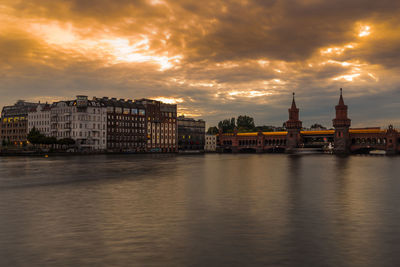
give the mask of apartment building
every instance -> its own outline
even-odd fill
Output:
[[[78,149],[83,150],[105,150],[107,147],[107,131],[106,127],[107,119],[107,109],[105,105],[95,100],[88,100],[87,96],[78,95],[75,100],[65,101],[60,101],[52,104],[50,117],[51,123],[51,135],[59,139],[66,138],[70,138],[74,140]]]
[[[144,106],[129,99],[129,100],[104,97],[102,98],[92,98],[106,107],[107,111],[107,150],[115,152],[145,152],[147,148],[146,116],[146,112]]]
[[[204,151],[205,139],[205,121],[201,120],[196,120],[192,118],[187,118],[181,115],[178,119],[178,137],[179,151]]]
[[[29,110],[36,107],[39,103],[33,103],[27,102],[23,100],[18,100],[14,105],[8,106],[4,106],[2,110],[1,117],[1,122],[0,139],[10,144],[19,145],[23,145],[27,143],[27,135],[28,125],[27,120]]]
[[[140,99],[135,101],[135,103],[143,106],[145,110],[146,114],[145,124],[146,128],[147,146],[146,148],[147,152],[178,152],[177,133],[177,105],[173,104],[169,104],[163,103],[159,101],[148,99]]]
[[[205,144],[204,148],[206,152],[216,152],[217,144],[217,136],[215,135],[210,134],[206,134],[205,137]]]
[[[51,114],[51,105],[46,103],[47,104],[40,104],[35,107],[30,109],[27,117],[28,119],[27,124],[28,122],[28,127],[27,131],[28,133],[34,128],[38,130],[43,134],[48,137],[51,136],[51,130],[50,132],[51,122],[50,118]]]

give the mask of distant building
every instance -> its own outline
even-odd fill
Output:
[[[74,100],[57,102],[52,104],[51,109],[51,135],[58,139],[69,138],[75,140],[77,147],[82,150],[105,150],[107,137],[106,135],[107,109],[105,105],[95,100],[88,100],[88,96],[79,96]]]
[[[11,106],[7,106],[3,107],[1,115],[1,124],[0,139],[12,144],[17,145],[22,145],[27,143],[27,134],[28,126],[27,119],[29,110],[37,107],[38,103],[34,103],[26,102],[23,100],[18,100],[15,104]]]
[[[28,113],[28,129],[27,131],[28,133],[34,128],[38,130],[43,134],[48,137],[51,136],[51,132],[50,128],[51,128],[50,122],[51,112],[51,105],[49,104],[40,104],[35,107],[30,109]]]
[[[145,125],[146,123],[147,152],[178,152],[177,139],[177,105],[171,104],[166,104],[159,101],[148,99],[140,99],[135,101],[135,103],[144,107],[146,114]]]
[[[179,151],[204,151],[205,141],[205,121],[201,120],[196,120],[192,118],[185,118],[183,115],[178,118],[178,137]]]
[[[144,107],[142,104],[136,103],[131,100],[129,100],[104,97],[102,98],[95,98],[93,99],[103,104],[107,109],[107,149],[113,151],[138,152],[145,152],[147,144],[146,125],[146,112]]]
[[[217,144],[217,136],[215,135],[210,134],[206,134],[205,137],[205,144],[204,148],[206,152],[216,152]]]

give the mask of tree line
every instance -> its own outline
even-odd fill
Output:
[[[56,144],[60,145],[64,145],[68,146],[75,145],[75,141],[71,138],[66,138],[58,139],[55,137],[48,137],[43,134],[37,129],[34,126],[34,129],[33,127],[29,133],[28,132],[27,140],[34,145],[56,145]]]
[[[218,126],[214,126],[210,127],[209,128],[207,132],[209,134],[216,134],[220,131],[218,130],[221,129],[223,133],[230,133],[234,132],[235,127],[239,132],[256,132],[261,130],[261,131],[265,132],[270,131],[274,131],[279,130],[279,127],[269,126],[256,126],[253,118],[249,116],[245,115],[240,115],[236,118],[224,119],[218,123]]]
[[[282,131],[286,131],[286,125],[287,124],[283,123],[282,127],[270,126],[271,125],[256,126],[253,118],[249,116],[245,115],[241,115],[236,118],[225,119],[221,121],[219,121],[218,126],[213,126],[208,128],[207,134],[218,134],[220,128],[223,133],[233,133],[235,128],[236,128],[238,132],[255,132],[260,131],[265,132]],[[311,125],[310,129],[320,129],[322,130],[327,128],[318,123]]]

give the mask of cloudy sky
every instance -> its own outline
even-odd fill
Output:
[[[70,99],[77,94],[100,97],[105,96],[130,99],[146,97],[177,103],[181,114],[205,119],[210,126],[222,119],[243,114],[254,116],[257,125],[267,124],[280,125],[286,120],[291,100],[291,92],[295,92],[301,118],[306,126],[318,122],[330,127],[338,99],[339,87],[343,87],[345,100],[353,126],[385,126],[390,123],[400,126],[400,1],[322,0],[239,0],[225,1],[205,0],[199,1],[175,0],[0,0],[0,105],[11,104],[18,99],[49,101]]]

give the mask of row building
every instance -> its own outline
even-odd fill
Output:
[[[30,110],[37,107],[40,103],[35,103],[27,102],[23,100],[18,100],[14,105],[8,106],[4,106],[1,113],[0,130],[0,141],[10,144],[17,145],[23,145],[27,143],[28,123],[28,114]]]
[[[78,95],[75,99],[55,102],[51,104],[45,103],[31,103],[20,100],[14,106],[5,106],[2,111],[0,127],[0,141],[5,140],[10,144],[22,146],[28,144],[27,137],[28,133],[34,128],[47,137],[54,137],[58,140],[65,139],[73,139],[74,147],[79,151],[102,151],[135,153],[150,152],[173,153],[179,150],[193,150],[204,151],[205,139],[205,121],[177,116],[177,105],[164,103],[159,101],[145,98],[136,100],[111,98],[107,97],[89,99],[83,95]]]
[[[146,118],[145,123],[147,139],[147,152],[178,152],[178,144],[177,140],[178,136],[177,117],[177,104],[169,104],[163,103],[159,101],[148,99],[141,99],[134,102],[143,106],[145,110],[146,114]]]
[[[78,95],[75,100],[63,101],[56,102],[52,104],[50,114],[51,136],[55,137],[59,139],[69,138],[74,140],[77,148],[80,150],[105,150],[107,146],[106,143],[106,122],[106,107],[101,103],[95,100],[88,100],[88,96]]]
[[[187,118],[183,116],[178,116],[178,148],[180,152],[204,152],[205,146],[205,129],[206,125],[204,120],[196,120],[192,118]]]
[[[104,97],[102,98],[93,98],[106,107],[107,119],[107,150],[117,152],[146,152],[146,148],[147,142],[145,122],[146,122],[146,112],[144,106],[129,99],[128,100],[122,99]]]

